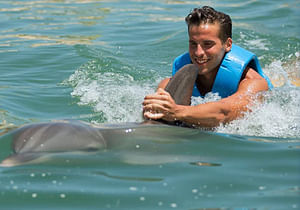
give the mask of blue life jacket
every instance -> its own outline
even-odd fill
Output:
[[[223,60],[221,64],[215,79],[212,90],[213,93],[217,93],[223,98],[227,97],[233,94],[237,91],[243,73],[247,66],[257,71],[267,82],[270,90],[273,86],[269,79],[263,72],[260,65],[256,55],[232,43],[232,49],[225,55]],[[185,65],[192,63],[189,53],[184,53],[178,57],[174,60],[173,65],[172,76],[181,68]],[[200,93],[195,83],[193,91],[193,96],[199,96],[204,97]]]

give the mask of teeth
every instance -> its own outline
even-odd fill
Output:
[[[200,60],[196,59],[196,62],[200,64],[206,63],[208,60]]]

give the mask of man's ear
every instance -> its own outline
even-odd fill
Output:
[[[225,51],[228,52],[231,50],[232,44],[232,39],[230,38],[228,38],[225,43]]]

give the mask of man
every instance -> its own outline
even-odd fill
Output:
[[[159,83],[157,93],[146,96],[143,103],[143,114],[145,119],[156,120],[162,120],[170,122],[179,121],[190,126],[210,127],[215,127],[223,123],[229,122],[242,116],[245,111],[249,110],[249,106],[253,103],[257,93],[268,90],[272,85],[269,80],[262,71],[255,55],[233,44],[232,43],[232,24],[229,16],[210,7],[205,6],[201,8],[195,8],[186,18],[186,22],[188,26],[189,42],[189,53],[186,53],[176,58],[173,64],[173,76],[179,69],[188,64],[192,64],[198,68],[198,74],[193,92],[193,96],[199,96],[203,97],[206,93],[211,92],[217,93],[222,97],[219,101],[196,105],[196,106],[176,104],[170,94],[164,90],[171,78],[166,78]]]

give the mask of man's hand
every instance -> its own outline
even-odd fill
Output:
[[[143,109],[144,117],[148,119],[156,120],[161,119],[168,121],[173,121],[177,120],[176,115],[179,109],[179,105],[177,105],[171,96],[168,92],[161,88],[159,88],[155,94],[147,95],[144,99],[143,105]]]

